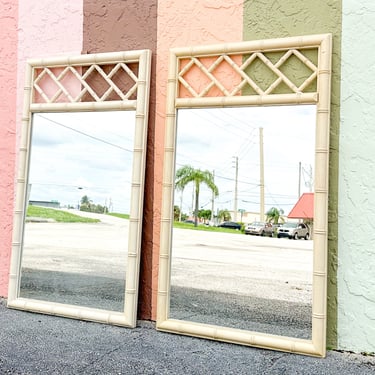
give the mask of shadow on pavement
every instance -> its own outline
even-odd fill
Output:
[[[310,339],[311,331],[311,305],[307,304],[226,293],[186,287],[172,287],[171,294],[171,318],[217,325],[287,336]],[[24,268],[22,272],[21,285],[21,297],[46,301],[69,304],[112,311],[123,311],[125,284],[124,280],[114,278],[84,274],[30,269]]]
[[[171,294],[170,314],[171,318],[216,325],[267,333],[309,339],[311,336],[311,305],[286,301],[233,294],[231,293],[224,293],[205,290],[180,287],[172,287]]]

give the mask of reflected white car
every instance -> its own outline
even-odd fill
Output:
[[[286,223],[277,229],[277,237],[280,238],[286,237],[290,239],[294,239],[296,240],[302,238],[306,239],[307,241],[310,237],[310,230],[308,226],[306,224],[302,223],[295,223],[289,222],[291,223]]]
[[[272,224],[268,223],[260,222],[254,222],[250,224],[248,224],[245,228],[245,234],[255,235],[264,236],[268,236],[272,237],[273,236],[273,232],[274,230]]]

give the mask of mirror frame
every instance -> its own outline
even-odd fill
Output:
[[[328,207],[329,126],[330,122],[330,96],[332,40],[331,34],[322,34],[296,37],[253,41],[216,45],[170,49],[167,102],[162,201],[157,318],[157,329],[162,331],[263,348],[322,357],[326,355],[326,337],[327,263]],[[275,335],[169,318],[171,278],[173,212],[175,163],[177,128],[177,108],[200,108],[280,105],[297,105],[300,104],[316,104],[316,132],[315,157],[313,275],[312,318],[312,340]],[[230,57],[234,55],[246,55],[259,57],[278,77],[266,92],[256,86],[254,94],[242,96],[240,91],[244,84],[248,83],[254,88],[252,80],[245,71],[247,64],[237,65]],[[300,86],[293,85],[284,74],[278,70],[278,65],[271,62],[263,55],[271,52],[286,52],[279,62],[292,54],[298,55],[298,58],[312,70],[310,78]],[[235,71],[242,82],[232,92],[228,92],[222,84],[211,74],[211,70],[198,61],[208,57],[227,62]],[[202,93],[196,93],[194,88],[189,85],[183,77],[189,65],[199,68],[207,80],[212,80]],[[292,92],[283,94],[272,94],[273,89],[281,82],[286,83]],[[300,52],[309,49],[316,50],[317,56],[316,66]],[[205,97],[210,88],[215,86],[222,92],[217,96]],[[304,89],[316,78],[316,91],[312,92]],[[189,92],[188,97],[180,97],[180,86]],[[181,60],[190,60],[188,63],[181,67]]]
[[[12,250],[8,297],[8,307],[22,310],[117,325],[132,327],[136,326],[142,224],[144,184],[150,81],[151,50],[137,50],[73,56],[27,60],[24,93],[21,136],[19,152],[14,215]],[[124,311],[118,312],[25,298],[20,298],[20,287],[24,231],[26,214],[28,175],[30,159],[32,113],[120,111],[135,111],[134,122],[133,162],[132,169],[130,217],[129,222],[128,253],[126,271],[126,279]],[[107,84],[105,92],[101,94],[96,92],[90,81],[90,75],[94,70]],[[128,75],[131,88],[118,87],[111,77],[119,72]],[[138,64],[137,73],[133,72],[126,64]],[[92,95],[87,102],[82,99],[87,94]],[[110,94],[117,95],[115,100],[110,98]],[[52,85],[55,91],[47,90]],[[57,75],[52,72],[56,69]]]

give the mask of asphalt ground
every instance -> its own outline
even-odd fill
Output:
[[[152,322],[140,321],[135,329],[131,329],[7,309],[5,301],[0,299],[0,374],[340,374],[375,374],[375,357],[329,351],[326,360],[265,350],[158,332]],[[293,241],[234,235],[229,234],[220,239],[211,233],[193,234],[187,230],[175,235],[172,291],[171,296],[171,317],[181,319],[290,336],[308,338],[311,331],[311,288],[309,282],[311,251],[311,241]],[[25,252],[20,295],[25,297],[118,311],[123,310],[124,265],[126,261],[119,236],[125,231],[126,221],[108,217],[106,222],[94,226],[75,224],[73,232],[70,225],[58,224],[33,224],[28,238],[30,249],[35,248],[37,252]],[[80,233],[86,233],[84,241],[79,242]],[[106,254],[99,256],[104,249]]]
[[[171,290],[170,313],[171,318],[210,324],[222,326],[280,335],[307,339],[311,339],[311,303],[301,303],[230,293],[226,293],[204,289],[175,286]],[[21,297],[88,307],[122,312],[124,307],[124,281],[120,279],[62,272],[24,269],[21,281]]]
[[[329,351],[325,359],[311,357],[254,348],[165,333],[157,331],[152,322],[139,321],[136,328],[132,329],[26,312],[6,308],[6,301],[0,299],[0,374],[151,374],[310,374],[371,375],[375,374],[375,357],[345,352]]]

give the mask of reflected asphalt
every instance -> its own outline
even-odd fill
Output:
[[[5,300],[0,300],[0,374],[32,375],[37,374],[103,374],[107,375],[118,374],[193,374],[247,374],[262,375],[277,374],[352,375],[356,374],[373,375],[375,371],[375,358],[351,353],[328,352],[327,358],[323,359],[277,352],[165,333],[156,331],[154,326],[151,322],[139,321],[136,329],[131,329],[25,312],[5,308]]]
[[[329,352],[326,359],[321,359],[264,350],[165,333],[156,331],[152,322],[139,321],[136,329],[130,329],[6,309],[4,300],[0,300],[0,374],[243,374],[335,374],[346,375],[375,373],[375,358],[347,353]],[[254,239],[253,253],[258,254],[260,263],[264,261],[264,240],[271,240],[273,247],[267,246],[274,255],[287,243],[292,247],[309,246],[308,241],[288,241],[280,242],[276,239],[260,239]],[[175,305],[183,315],[192,309],[183,305],[190,299],[185,297],[189,290],[183,281],[176,281]],[[182,238],[181,247],[191,246],[190,261],[194,260],[196,254],[199,259],[206,258],[211,254],[217,261],[217,254],[200,251],[195,254],[196,247],[203,242],[196,236],[190,236],[188,243]],[[236,263],[242,263],[246,253],[241,248],[240,242],[251,242],[247,236],[233,235],[233,250],[238,256],[232,258],[234,267],[238,270]],[[197,303],[198,307],[207,306],[207,298],[218,298],[222,301],[229,296],[219,293],[213,294],[201,288],[199,293],[193,293],[203,301]],[[241,303],[235,305],[231,304],[231,310],[224,314],[234,322],[243,320]],[[264,302],[257,296],[253,296],[256,308],[254,310],[259,318],[255,323],[264,325],[264,318],[259,313]],[[287,311],[292,305],[283,306],[283,300],[268,299],[272,303],[278,303],[278,311]],[[296,249],[304,257],[310,250],[293,248],[293,253],[288,262],[296,261]],[[304,329],[303,319],[298,322],[296,329]],[[221,303],[209,304],[225,310],[225,305]],[[295,282],[301,282],[299,274],[294,274]],[[297,297],[296,312],[302,302]],[[41,279],[49,279],[48,274],[41,274]],[[258,331],[266,331],[266,327],[259,327]],[[272,316],[267,319],[273,322],[276,318]],[[95,299],[101,294],[96,289],[96,294]],[[217,250],[222,253],[221,243]],[[288,316],[297,316],[294,312]]]
[[[175,229],[173,239],[172,287],[170,308],[171,318],[307,339],[311,338],[311,299],[312,241],[294,241],[235,234]],[[76,305],[114,311],[123,311],[124,302],[126,237],[128,221],[105,215],[82,213],[100,218],[101,224],[26,223],[26,235],[21,283],[21,297]]]

